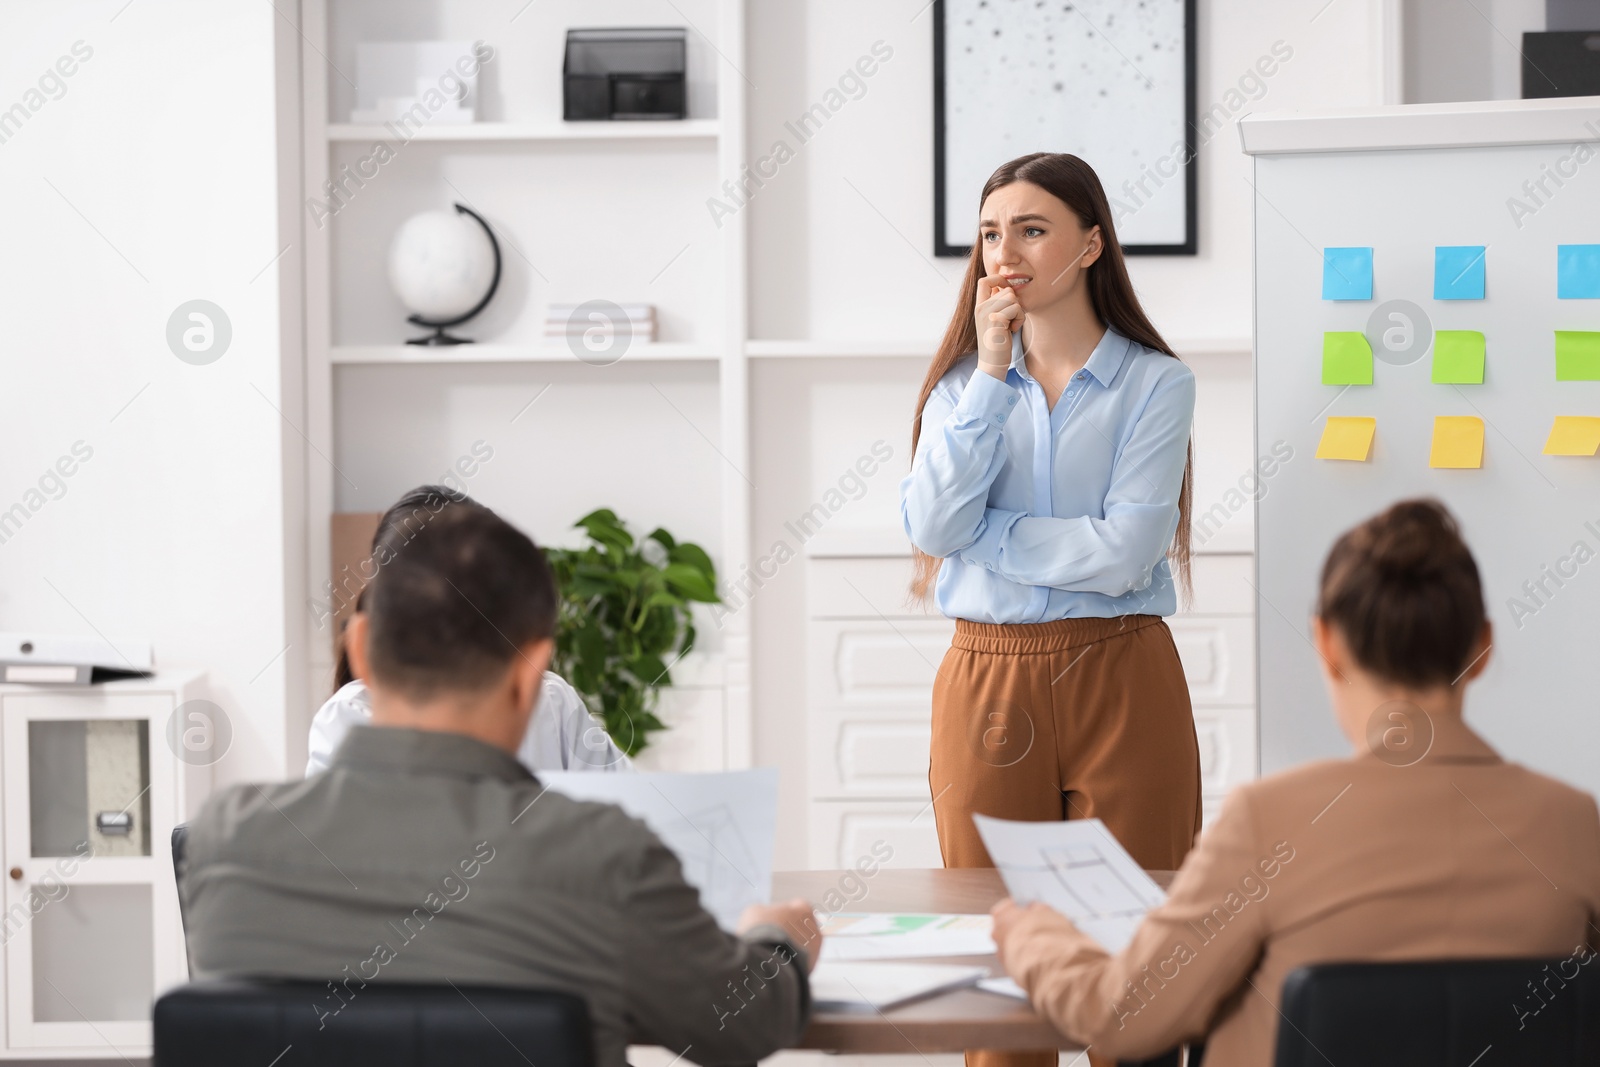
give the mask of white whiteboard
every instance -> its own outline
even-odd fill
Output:
[[[1555,415],[1600,415],[1600,382],[1555,380],[1554,331],[1600,331],[1600,300],[1559,300],[1556,285],[1557,244],[1600,243],[1600,156],[1576,163],[1573,142],[1374,150],[1304,151],[1316,138],[1316,123],[1294,130],[1290,119],[1256,144],[1299,144],[1299,150],[1254,158],[1256,447],[1265,457],[1280,440],[1294,449],[1257,504],[1258,690],[1262,771],[1268,773],[1312,758],[1345,755],[1350,749],[1333,721],[1308,628],[1322,562],[1338,533],[1402,497],[1434,494],[1456,514],[1479,565],[1494,636],[1490,666],[1467,693],[1466,720],[1509,758],[1593,792],[1600,791],[1600,558],[1565,567],[1575,573],[1558,586],[1545,575],[1581,541],[1600,557],[1600,459],[1541,455]],[[1364,329],[1374,309],[1396,298],[1423,308],[1435,329],[1481,330],[1488,347],[1483,385],[1432,385],[1430,356],[1404,366],[1375,361],[1373,386],[1320,385],[1322,332]],[[1483,467],[1478,470],[1430,470],[1429,445],[1435,415],[1478,415],[1486,422]],[[1434,246],[1487,245],[1485,300],[1433,300]],[[1372,301],[1321,300],[1322,247],[1371,246],[1375,265]],[[1327,415],[1376,417],[1376,437],[1367,463],[1313,459]],[[1534,205],[1524,187],[1563,161],[1563,183]],[[1322,128],[1346,145],[1361,141],[1360,121],[1324,122]],[[1536,605],[1522,584],[1543,579],[1547,594]],[[1507,201],[1515,196],[1537,210],[1516,220]],[[1457,113],[1439,125],[1470,130],[1472,122]],[[1396,143],[1392,122],[1369,143]],[[1600,120],[1600,102],[1590,99],[1588,119]],[[1439,143],[1423,136],[1401,137],[1399,143]],[[1513,596],[1535,611],[1513,612]]]

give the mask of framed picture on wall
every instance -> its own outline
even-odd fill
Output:
[[[967,256],[974,238],[983,183],[1003,162],[1038,150],[1079,155],[1097,171],[1110,201],[1119,238],[1127,254],[1196,254],[1195,29],[1193,0],[934,0],[935,255]]]

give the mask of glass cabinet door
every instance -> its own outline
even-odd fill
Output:
[[[141,719],[72,720],[31,720],[28,724],[30,854],[34,857],[64,857],[88,853],[98,856],[148,856],[152,853],[149,829],[149,722]]]
[[[75,690],[6,693],[0,702],[3,719],[6,878],[5,913],[0,918],[6,956],[7,1044],[12,1048],[75,1049],[108,1058],[148,1054],[150,1013],[155,996],[172,978],[162,944],[179,935],[165,915],[171,896],[172,757],[159,733],[174,704],[168,695]]]

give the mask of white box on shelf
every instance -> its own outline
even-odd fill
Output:
[[[448,41],[417,41],[413,42],[362,42],[357,44],[357,103],[349,115],[351,124],[382,124],[412,117],[421,120],[414,124],[464,124],[474,122],[477,96],[478,42]],[[424,113],[418,116],[416,109],[420,106]]]

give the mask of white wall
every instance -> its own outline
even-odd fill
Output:
[[[1422,103],[1521,98],[1522,33],[1544,31],[1546,20],[1544,0],[1412,0],[1404,4],[1404,29],[1405,103]]]
[[[0,147],[0,198],[7,206],[0,283],[6,309],[4,385],[0,390],[0,510],[22,501],[31,514],[0,548],[0,628],[150,639],[160,665],[204,668],[233,729],[232,749],[217,770],[220,781],[278,776],[284,769],[283,705],[303,656],[284,590],[301,587],[302,525],[294,505],[301,439],[279,411],[296,418],[298,380],[282,353],[296,345],[293,255],[273,260],[290,240],[280,232],[276,65],[286,29],[271,5],[180,0],[125,5],[125,0],[74,0],[47,4],[7,2],[0,37],[0,109],[21,101],[30,114]],[[232,322],[232,344],[219,360],[203,367],[180,362],[165,342],[168,317],[178,305],[197,297],[218,303]],[[92,52],[54,94],[29,107],[40,76],[80,41]],[[93,451],[53,497],[27,495],[78,440]]]
[[[796,155],[751,199],[752,334],[764,338],[936,338],[948,320],[961,261],[932,260],[932,8],[923,0],[890,0],[866,5],[843,0],[811,0],[807,3],[751,5],[749,151],[765,156],[775,140],[786,140]],[[1380,102],[1379,0],[1336,0],[1319,13],[1325,0],[1200,0],[1199,9],[1197,115],[1222,106],[1229,125],[1201,142],[1199,256],[1133,258],[1133,279],[1158,326],[1171,338],[1243,340],[1250,335],[1248,170],[1231,122],[1251,110]],[[878,39],[893,49],[859,99],[851,100],[803,145],[783,124],[813,104]],[[1280,39],[1293,55],[1249,94],[1236,92],[1241,81]]]

